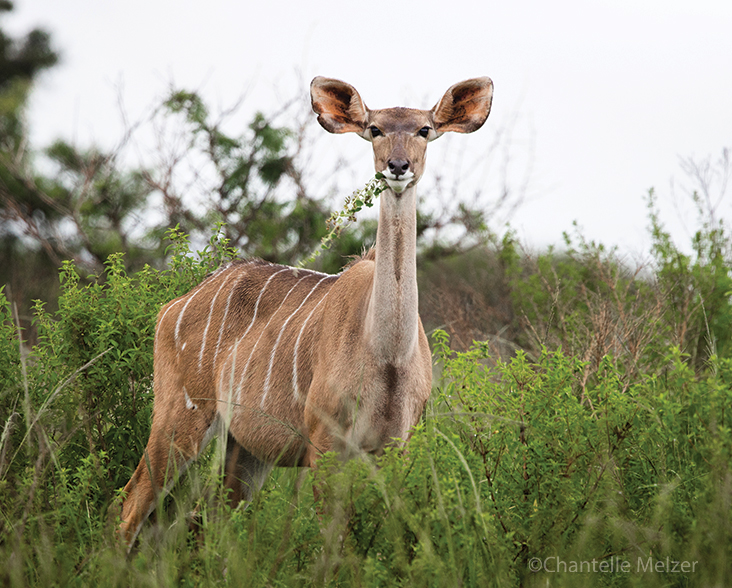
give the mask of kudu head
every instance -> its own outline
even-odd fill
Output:
[[[490,113],[494,83],[487,77],[475,78],[461,82],[450,87],[439,102],[430,111],[401,107],[373,110],[368,109],[353,86],[336,79],[317,77],[311,82],[311,102],[319,122],[328,132],[335,133],[355,132],[373,144],[375,169],[384,175],[387,183],[394,193],[399,195],[407,188],[416,184],[423,175],[427,143],[447,132],[469,133],[481,128]]]

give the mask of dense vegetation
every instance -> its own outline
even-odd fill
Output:
[[[732,545],[732,413],[731,319],[728,239],[721,225],[698,233],[693,257],[679,252],[651,213],[656,263],[653,275],[632,273],[601,247],[587,242],[533,258],[519,253],[509,236],[492,251],[442,263],[491,273],[509,295],[516,336],[509,347],[502,337],[476,342],[463,352],[452,351],[445,331],[433,334],[437,379],[433,399],[406,452],[392,451],[380,460],[358,459],[344,465],[327,455],[316,472],[276,471],[250,508],[230,510],[220,502],[220,460],[214,447],[161,506],[128,560],[115,538],[117,498],[147,442],[151,406],[151,352],[154,317],[160,304],[187,290],[233,253],[220,232],[198,256],[191,256],[184,236],[171,232],[170,268],[127,273],[120,255],[108,258],[105,279],[83,284],[72,262],[62,267],[59,310],[52,315],[36,304],[38,345],[23,358],[8,303],[2,298],[0,491],[2,578],[7,585],[343,585],[468,586],[555,585],[722,586],[729,576]],[[197,506],[201,523],[197,532],[189,530],[187,514]],[[314,479],[325,491],[316,505],[311,488]]]

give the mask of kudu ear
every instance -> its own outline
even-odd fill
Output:
[[[493,84],[490,78],[482,77],[468,80],[458,83],[449,88],[441,100],[432,110],[435,130],[439,133],[452,132],[468,133],[478,130],[485,122],[490,112],[493,93]]]
[[[366,129],[367,110],[360,96],[353,86],[339,80],[321,77],[315,77],[310,85],[312,109],[318,116],[317,120],[323,128],[332,133],[341,133],[352,132],[361,133]]]

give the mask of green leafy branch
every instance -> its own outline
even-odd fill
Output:
[[[303,267],[312,262],[321,255],[323,251],[329,249],[333,240],[338,237],[346,226],[356,221],[356,215],[364,206],[369,208],[373,206],[375,199],[387,188],[383,174],[379,173],[369,180],[364,187],[355,191],[346,198],[342,209],[333,212],[326,222],[329,229],[328,233],[322,238],[319,247],[314,250],[311,255],[299,262],[297,267]]]

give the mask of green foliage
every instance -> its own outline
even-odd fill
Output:
[[[50,501],[58,505],[65,491],[78,483],[80,463],[96,470],[94,484],[86,490],[85,504],[97,514],[102,513],[135,467],[147,440],[152,406],[152,349],[155,319],[161,305],[188,290],[233,255],[226,241],[218,232],[196,260],[189,255],[186,238],[177,231],[170,231],[171,269],[161,272],[147,266],[132,276],[126,272],[121,254],[109,256],[105,276],[84,284],[74,264],[65,262],[61,272],[61,292],[58,311],[52,315],[38,301],[35,309],[39,342],[24,364],[28,372],[21,375],[18,355],[19,339],[10,320],[7,301],[1,297],[0,306],[3,310],[0,351],[0,373],[3,377],[0,400],[2,422],[5,430],[0,451],[0,483],[5,489],[0,495],[0,507],[5,513],[4,524],[12,527],[19,510],[27,513]],[[35,468],[34,481],[30,488],[26,485],[29,468]],[[51,518],[64,515],[62,511],[53,511]]]
[[[1,298],[0,369],[5,383],[0,400],[4,430],[0,452],[0,555],[8,563],[1,575],[7,585],[240,585],[244,577],[250,586],[352,586],[715,585],[732,573],[732,471],[732,359],[712,355],[696,370],[688,355],[662,338],[655,343],[656,371],[639,371],[629,380],[626,362],[606,354],[598,362],[558,349],[541,348],[534,359],[519,351],[506,361],[489,357],[490,343],[477,343],[463,353],[451,350],[446,333],[436,331],[433,344],[441,375],[423,422],[415,429],[407,450],[390,449],[380,459],[362,458],[343,463],[334,454],[323,457],[314,473],[277,470],[249,507],[231,510],[219,501],[221,482],[215,459],[203,458],[145,527],[136,550],[128,561],[115,537],[115,499],[143,451],[150,421],[153,324],[160,305],[190,288],[233,254],[221,232],[198,257],[189,256],[186,236],[171,231],[171,268],[161,272],[148,267],[129,275],[118,255],[109,258],[104,278],[85,285],[72,264],[64,265],[59,310],[52,316],[37,305],[39,344],[22,364],[8,302]],[[594,562],[629,561],[631,572],[553,573],[555,562]],[[667,559],[696,562],[694,573],[661,574],[638,568],[638,564]],[[200,534],[192,535],[184,521],[197,504]],[[515,252],[505,246],[502,262],[511,269]]]
[[[64,240],[63,247],[72,252],[86,251],[101,268],[107,258],[114,253],[125,253],[127,267],[137,269],[161,256],[163,252],[162,244],[151,239],[144,233],[135,239],[132,235],[135,226],[139,224],[139,216],[145,209],[153,189],[146,179],[148,172],[142,170],[124,171],[120,169],[113,155],[103,153],[95,149],[82,151],[59,139],[44,151],[56,168],[56,176],[53,180],[38,178],[37,185],[52,203],[44,213],[49,219],[56,222],[67,221],[71,215],[77,225],[77,233]]]
[[[46,253],[31,252],[21,263],[16,256],[18,251],[27,249],[19,234],[13,220],[19,213],[35,219],[36,227],[50,207],[35,195],[32,181],[22,181],[21,176],[30,176],[31,157],[27,144],[25,110],[34,82],[43,71],[53,66],[58,61],[58,54],[52,49],[49,34],[39,29],[34,29],[24,36],[15,38],[0,29],[0,286],[4,287],[6,297],[14,301],[22,301],[18,310],[20,321],[24,324],[31,292],[38,296],[42,290],[36,288],[40,275],[54,271],[53,265],[49,266]],[[5,1],[0,4],[0,18],[13,9],[13,3]],[[22,270],[26,272],[23,280],[12,279]],[[46,292],[53,293],[53,288],[48,288]]]
[[[34,29],[23,38],[13,39],[0,29],[0,152],[15,152],[22,142],[25,129],[23,118],[23,112],[32,82],[43,70],[53,66],[58,61],[58,56],[51,48],[50,37],[44,30]],[[5,2],[0,5],[0,13],[11,11],[14,6],[9,2]]]
[[[205,232],[212,220],[225,223],[226,237],[245,255],[293,265],[307,253],[325,233],[326,211],[322,202],[310,196],[302,181],[303,170],[298,169],[294,149],[297,138],[291,130],[276,126],[263,113],[257,113],[243,135],[235,136],[224,133],[219,122],[215,121],[203,101],[196,93],[174,90],[164,104],[169,114],[182,117],[188,135],[189,151],[205,162],[206,169],[215,179],[205,198],[209,200],[204,215],[197,214],[191,206],[172,211],[171,219],[188,233]],[[172,188],[156,180],[167,199],[180,200]],[[291,192],[286,198],[278,196],[278,187],[286,184]]]
[[[16,339],[17,334],[9,302],[5,296],[2,288],[0,288],[0,406],[10,393],[13,384],[19,382],[20,366],[20,348]]]
[[[693,254],[683,253],[663,227],[656,212],[654,195],[651,190],[648,201],[651,230],[653,263],[650,268],[631,268],[621,259],[616,250],[608,250],[601,244],[586,240],[578,231],[575,237],[565,234],[565,250],[560,253],[552,249],[533,258],[519,256],[510,238],[504,242],[501,254],[507,263],[506,271],[510,280],[512,300],[522,320],[525,337],[519,342],[527,348],[558,347],[587,361],[586,373],[594,372],[604,356],[611,354],[622,366],[625,385],[641,372],[659,370],[665,363],[667,349],[672,346],[680,348],[694,369],[701,372],[714,355],[728,356],[732,349],[732,278],[730,271],[732,260],[727,233],[723,223],[710,224],[702,218],[693,242]]]
[[[732,307],[729,300],[732,289],[732,277],[729,272],[732,256],[728,231],[723,222],[714,220],[714,214],[705,214],[696,191],[692,196],[697,207],[699,226],[692,240],[693,255],[683,254],[664,229],[659,219],[654,192],[649,191],[648,206],[653,240],[652,247],[657,266],[657,278],[667,302],[664,308],[664,318],[671,330],[673,341],[689,354],[691,360],[695,366],[702,366],[711,355],[729,356],[732,351]]]

